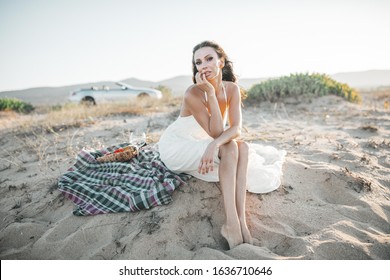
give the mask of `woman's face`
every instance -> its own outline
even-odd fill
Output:
[[[222,69],[224,65],[223,59],[220,59],[214,48],[210,47],[204,47],[197,50],[194,54],[194,61],[197,69],[200,74],[205,74],[205,75],[208,80],[212,80],[220,74]]]

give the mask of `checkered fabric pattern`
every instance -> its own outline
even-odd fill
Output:
[[[172,201],[172,194],[175,189],[184,185],[191,175],[177,174],[169,170],[160,159],[158,151],[153,147],[146,146],[140,149],[138,156],[133,158],[127,162],[108,162],[100,163],[95,159],[107,153],[111,152],[130,144],[124,143],[118,145],[112,146],[104,149],[91,151],[83,150],[78,154],[75,164],[64,174],[60,178],[58,184],[58,189],[68,198],[76,204],[73,214],[79,216],[93,215],[107,213],[136,211],[144,209],[148,209],[154,206],[167,204]]]

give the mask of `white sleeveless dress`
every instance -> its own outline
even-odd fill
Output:
[[[219,182],[219,164],[218,151],[214,156],[214,167],[213,171],[206,174],[202,174],[198,172],[198,168],[201,158],[210,142],[214,141],[201,126],[192,115],[184,117],[179,116],[163,133],[158,143],[158,147],[161,159],[168,168],[177,173],[185,173],[208,182]],[[247,190],[254,193],[266,193],[274,190],[280,186],[282,174],[282,166],[285,158],[286,152],[282,150],[278,150],[273,147],[259,144],[249,143],[248,173],[247,182]],[[224,122],[226,125],[227,114],[224,115]]]

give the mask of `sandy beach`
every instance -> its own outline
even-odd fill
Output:
[[[352,104],[336,96],[328,96],[302,102],[291,102],[287,104],[262,104],[256,107],[246,105],[243,110],[244,141],[266,144],[288,152],[283,168],[282,184],[277,190],[267,194],[247,193],[247,209],[248,225],[255,240],[254,245],[242,244],[230,250],[219,232],[224,220],[222,196],[218,183],[206,183],[192,177],[183,188],[175,190],[171,204],[137,212],[78,217],[71,214],[75,205],[57,190],[58,179],[75,161],[75,154],[84,147],[95,148],[126,142],[129,130],[146,131],[150,145],[154,145],[165,128],[179,115],[179,105],[143,114],[116,115],[85,120],[79,126],[59,126],[45,132],[26,129],[26,120],[31,117],[8,113],[0,115],[1,128],[0,171],[0,259],[146,259],[150,260],[167,259],[304,259],[328,260],[333,259],[390,259],[390,109],[386,109],[381,102],[364,95],[363,105]],[[34,118],[44,117],[35,114]]]

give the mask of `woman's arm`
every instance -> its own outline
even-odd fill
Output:
[[[226,130],[218,137],[214,141],[217,147],[219,147],[224,144],[234,139],[238,138],[241,134],[242,122],[241,101],[241,97],[240,90],[238,84],[230,83],[229,87],[229,91],[232,93],[228,101],[229,117],[229,121],[230,127]]]
[[[241,135],[242,120],[241,103],[241,98],[239,86],[233,83],[229,86],[232,88],[228,90],[232,92],[229,102],[228,100],[229,108],[229,121],[230,125],[229,129],[225,130],[220,136],[216,138],[209,144],[204,153],[199,164],[198,172],[204,174],[213,171],[214,165],[214,155],[220,146],[233,140],[237,138]]]
[[[184,99],[186,106],[190,111],[196,120],[209,135],[214,139],[220,136],[224,131],[224,127],[223,120],[216,95],[214,87],[210,84],[204,76],[202,77],[198,72],[196,75],[197,85],[194,87],[189,88],[186,93]],[[207,108],[203,102],[203,95],[205,93],[207,94],[208,104],[209,108]]]

